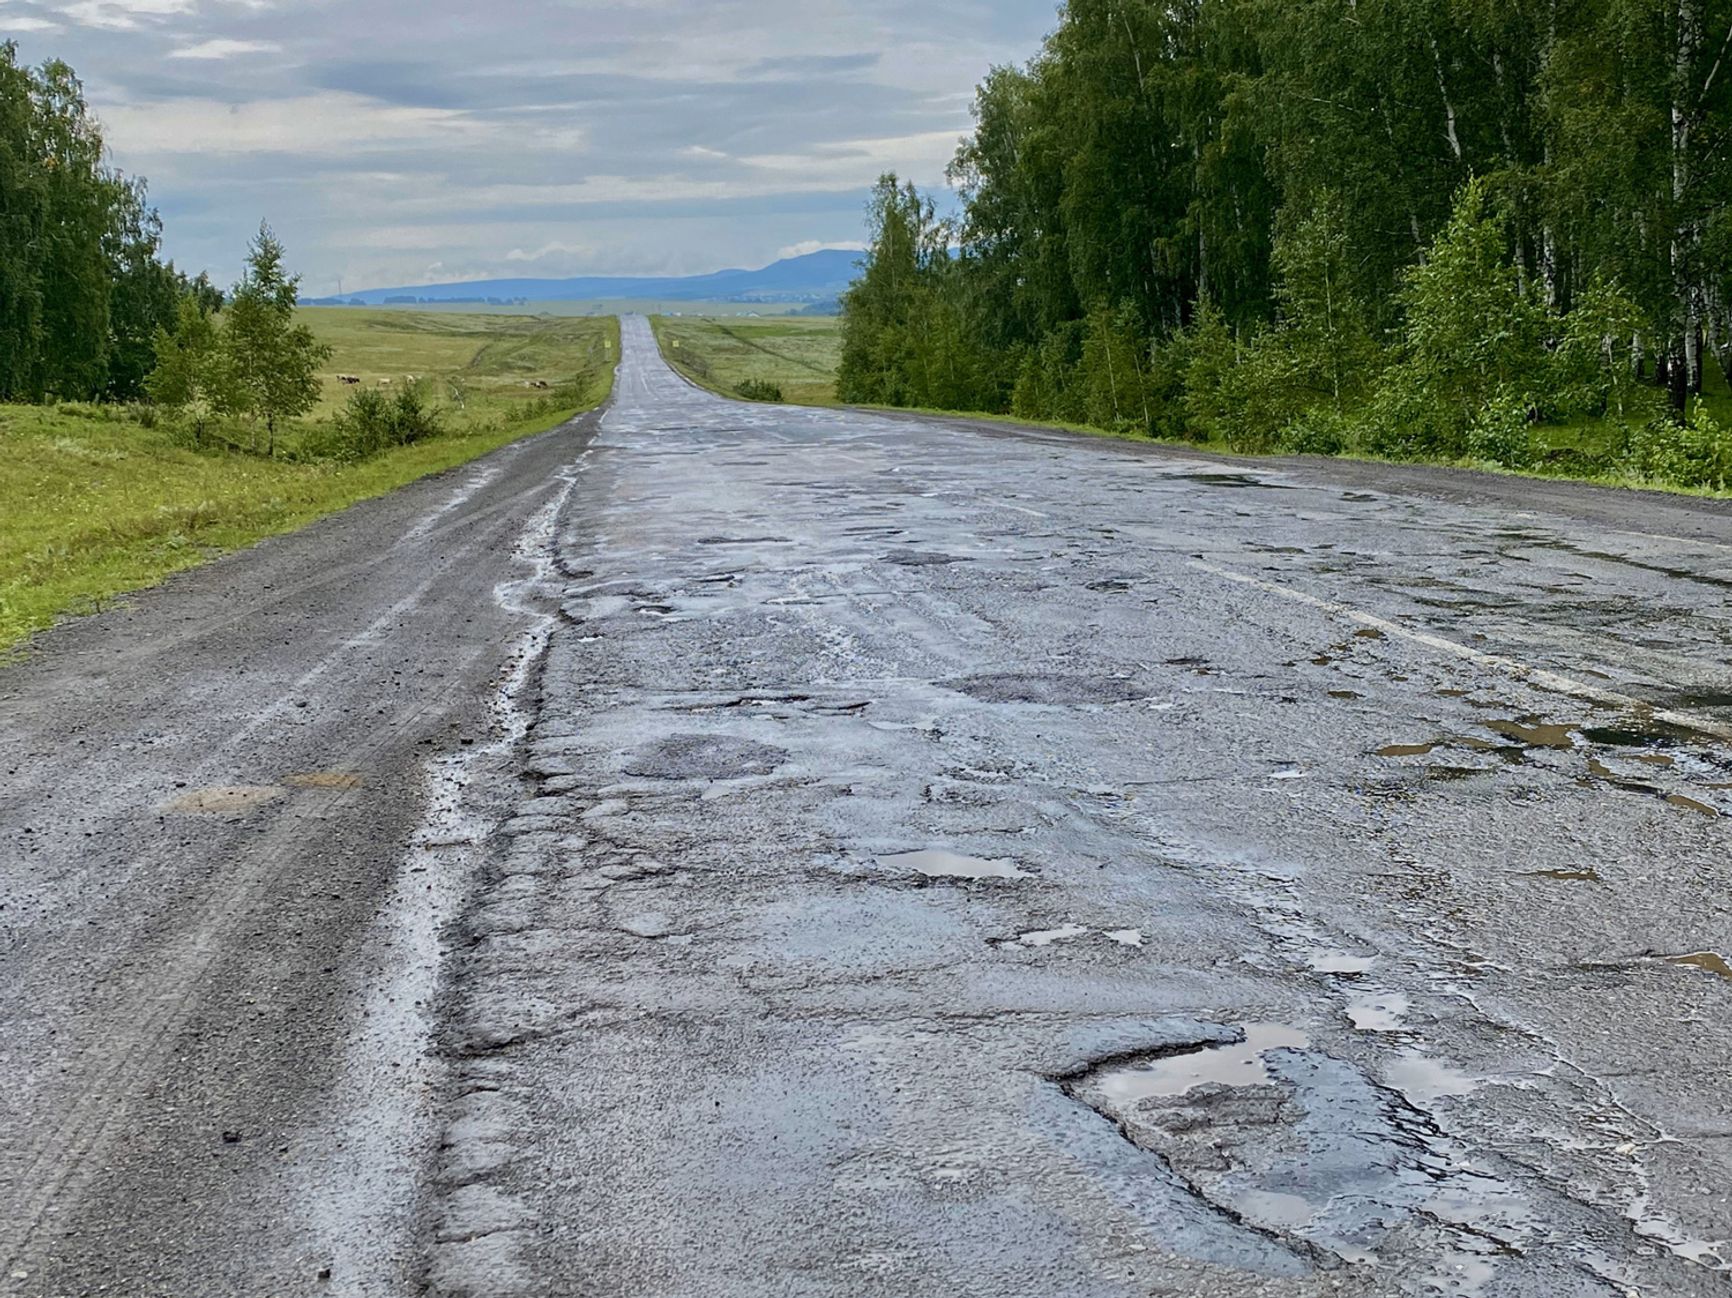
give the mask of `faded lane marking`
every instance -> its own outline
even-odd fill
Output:
[[[1428,632],[1414,630],[1355,607],[1194,558],[1189,566],[1223,579],[1246,586],[1379,630],[1387,635],[1468,661],[1546,690],[1614,708],[1641,711],[1660,721],[1732,742],[1732,727],[1711,717],[1681,711],[1657,709],[1641,699],[1496,654],[1487,653]]]

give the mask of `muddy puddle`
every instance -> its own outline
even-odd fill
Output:
[[[287,796],[287,788],[280,785],[267,786],[222,786],[188,790],[162,805],[161,810],[173,814],[229,818],[246,816]]]
[[[1725,979],[1732,980],[1732,963],[1725,957],[1712,951],[1703,951],[1690,954],[1668,957],[1666,963],[1699,969]]]
[[[878,857],[879,864],[890,869],[910,870],[932,879],[986,880],[991,879],[1020,879],[1032,877],[1009,859],[989,859],[970,856],[945,849],[928,849]]]

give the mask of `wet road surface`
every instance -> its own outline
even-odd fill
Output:
[[[1381,466],[1295,462],[1227,466],[1162,450],[966,424],[724,403],[680,383],[630,320],[616,398],[592,443],[581,428],[524,447],[408,546],[405,561],[279,626],[239,605],[228,631],[197,629],[279,563],[280,605],[336,543],[295,537],[49,638],[38,659],[0,674],[0,736],[6,740],[4,948],[0,1204],[17,1292],[696,1295],[1711,1295],[1732,1292],[1732,937],[1725,816],[1732,813],[1732,516],[1721,506]],[[464,489],[447,482],[328,526],[352,548]]]

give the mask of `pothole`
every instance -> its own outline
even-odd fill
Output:
[[[1271,1079],[1264,1065],[1264,1056],[1275,1050],[1308,1048],[1310,1037],[1302,1030],[1279,1023],[1248,1023],[1235,1027],[1242,1039],[1236,1043],[1201,1045],[1176,1053],[1163,1053],[1155,1057],[1131,1058],[1090,1074],[1085,1083],[1072,1087],[1072,1094],[1097,1108],[1121,1109],[1149,1099],[1182,1095],[1207,1084],[1237,1087],[1267,1084]]]
[[[946,849],[925,849],[916,851],[886,855],[878,858],[879,864],[887,868],[909,870],[930,878],[951,878],[968,880],[1017,879],[1032,877],[1009,859],[992,859],[969,856]]]
[[[1063,942],[1086,936],[1092,931],[1086,926],[1071,924],[1057,928],[1021,933],[1017,939],[1017,945],[1033,948],[1044,948]]]
[[[1387,1086],[1373,1081],[1355,1065],[1312,1048],[1308,1034],[1292,1024],[1247,1022],[1234,1030],[1239,1041],[1175,1043],[1136,1056],[1116,1055],[1058,1081],[1067,1094],[1112,1121],[1127,1140],[1156,1158],[1206,1202],[1238,1224],[1314,1256],[1446,1275],[1477,1272],[1483,1260],[1519,1259],[1543,1230],[1541,1213],[1474,1153],[1443,1133],[1422,1104],[1475,1090],[1481,1083],[1412,1050],[1389,1065]]]
[[[783,750],[767,744],[723,736],[678,735],[638,747],[621,765],[625,774],[641,778],[664,780],[729,780],[769,775],[787,762],[788,754]]]
[[[1406,1017],[1412,1006],[1408,997],[1401,993],[1377,991],[1367,991],[1350,997],[1346,1009],[1347,1018],[1356,1031],[1372,1033],[1394,1033],[1403,1031]]]
[[[950,683],[950,688],[987,703],[1021,703],[1059,706],[1103,705],[1129,702],[1146,698],[1150,691],[1136,682],[1127,678],[1023,673],[1000,673],[974,676]]]

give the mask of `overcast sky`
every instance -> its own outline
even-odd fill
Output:
[[[393,285],[497,276],[557,277],[588,273],[683,274],[766,263],[794,251],[859,241],[866,188],[886,168],[935,185],[967,124],[973,87],[992,64],[1025,61],[1055,22],[1057,0],[396,0],[0,0],[0,39],[16,38],[25,62],[62,57],[84,78],[117,167],[146,177],[167,225],[167,250],[182,266],[232,280],[247,236],[267,216],[283,238],[310,294]]]

